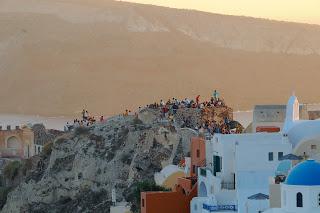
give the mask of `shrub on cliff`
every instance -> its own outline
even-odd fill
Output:
[[[51,155],[52,150],[53,142],[48,142],[50,143],[45,144],[43,148],[42,152],[44,156],[47,156]]]
[[[130,200],[132,205],[130,209],[134,212],[139,212],[140,208],[140,206],[141,192],[156,191],[170,191],[170,189],[168,189],[162,186],[157,185],[154,181],[143,181],[135,184],[134,183],[133,189],[133,193],[130,193],[130,194],[127,200]]]
[[[2,208],[6,202],[7,198],[7,196],[12,189],[11,187],[0,187],[0,209],[2,209]]]
[[[142,125],[143,123],[144,122],[137,117],[135,117],[132,122],[134,126],[135,125]]]
[[[17,161],[13,161],[11,162],[7,165],[6,166],[4,169],[4,177],[10,180],[12,180],[17,176],[22,165],[21,162]]]
[[[90,128],[80,126],[78,127],[76,127],[74,131],[74,134],[77,135],[83,135],[88,134],[90,130],[88,129]]]

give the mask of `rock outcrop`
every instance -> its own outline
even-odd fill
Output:
[[[125,201],[132,202],[130,197],[136,183],[145,180],[153,180],[153,175],[167,165],[186,155],[188,150],[182,147],[187,147],[191,137],[196,134],[191,130],[177,130],[169,123],[165,125],[155,119],[151,123],[149,117],[155,116],[147,112],[143,115],[149,122],[145,123],[136,116],[116,117],[106,122],[97,124],[87,128],[78,126],[74,131],[58,137],[41,156],[37,156],[36,165],[29,170],[23,182],[10,193],[2,212],[108,212],[111,202],[111,190],[115,187],[118,201]]]
[[[136,213],[139,209],[139,199],[137,199],[137,187],[141,182],[154,180],[154,174],[170,164],[177,164],[185,157],[190,155],[190,138],[198,135],[197,128],[210,120],[223,123],[226,118],[232,120],[232,109],[226,106],[213,107],[209,109],[187,108],[180,108],[173,116],[164,116],[160,108],[144,108],[137,115],[119,116],[110,117],[107,121],[98,123],[88,127],[78,127],[65,134],[57,134],[55,140],[46,144],[41,155],[32,157],[21,164],[19,173],[24,175],[20,184],[8,195],[6,204],[1,211],[6,213],[13,212],[108,212],[111,204],[111,191],[115,188],[117,201],[125,201],[131,204],[132,210]],[[37,126],[37,138],[50,141],[55,134],[43,130],[43,126]]]
[[[46,143],[53,142],[56,137],[62,134],[62,132],[57,130],[53,130],[51,129],[47,130],[43,124],[35,124],[32,126],[32,130],[34,133],[34,143],[40,145],[45,145]]]

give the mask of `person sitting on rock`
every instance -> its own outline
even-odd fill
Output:
[[[67,123],[64,127],[64,132],[68,132],[69,130],[68,125],[67,127],[68,123],[67,121]]]
[[[86,110],[83,117],[83,120],[87,120],[89,115],[88,111]]]
[[[85,119],[85,109],[83,109],[82,112],[82,119]]]

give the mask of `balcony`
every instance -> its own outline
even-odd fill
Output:
[[[203,209],[204,209],[210,212],[221,211],[237,211],[237,206],[235,205],[216,205],[218,206],[213,205],[203,204]]]
[[[233,182],[222,182],[221,185],[221,189],[230,190],[235,190],[235,183]]]

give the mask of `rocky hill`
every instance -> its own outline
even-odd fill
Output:
[[[19,185],[8,195],[7,200],[2,212],[84,212],[108,212],[111,204],[111,190],[116,188],[117,202],[125,201],[130,203],[133,211],[138,212],[140,203],[137,193],[137,186],[143,181],[154,182],[154,174],[169,164],[177,164],[183,159],[190,154],[190,138],[202,134],[195,130],[208,120],[218,122],[222,126],[225,117],[232,121],[232,109],[223,105],[209,107],[202,110],[198,108],[179,108],[172,119],[163,118],[162,108],[144,108],[137,115],[119,116],[110,117],[107,121],[98,123],[88,127],[77,127],[72,131],[59,136],[52,142],[45,145],[43,153],[14,166],[6,177],[10,181],[20,181]],[[43,129],[39,125],[36,129]]]
[[[274,21],[244,17],[229,16],[186,10],[181,10],[115,1],[62,0],[58,1],[46,0],[0,0],[0,99],[5,100],[0,107],[0,112],[52,115],[74,115],[86,107],[92,113],[101,112],[107,116],[122,112],[126,108],[135,109],[141,104],[164,97],[182,98],[204,94],[216,88],[224,92],[224,96],[231,101],[231,106],[236,109],[250,109],[254,103],[284,103],[293,90],[307,102],[314,103],[318,95],[314,85],[318,84],[320,64],[320,27],[315,25],[300,24]]]
[[[134,116],[117,117],[107,122],[96,124],[88,128],[80,127],[71,132],[57,138],[53,144],[46,148],[41,157],[37,156],[32,159],[34,166],[28,170],[25,180],[10,194],[2,212],[108,212],[111,202],[111,192],[112,188],[116,189],[118,201],[130,201],[134,209],[138,204],[133,195],[137,183],[145,180],[152,181],[154,173],[159,171],[166,165],[170,164],[178,157],[187,156],[188,149],[177,149],[178,145],[188,147],[190,137],[197,134],[192,130],[180,130],[169,124],[165,125],[152,119],[158,117],[150,110],[149,117],[145,111],[143,118],[148,118],[148,121],[144,121]]]

